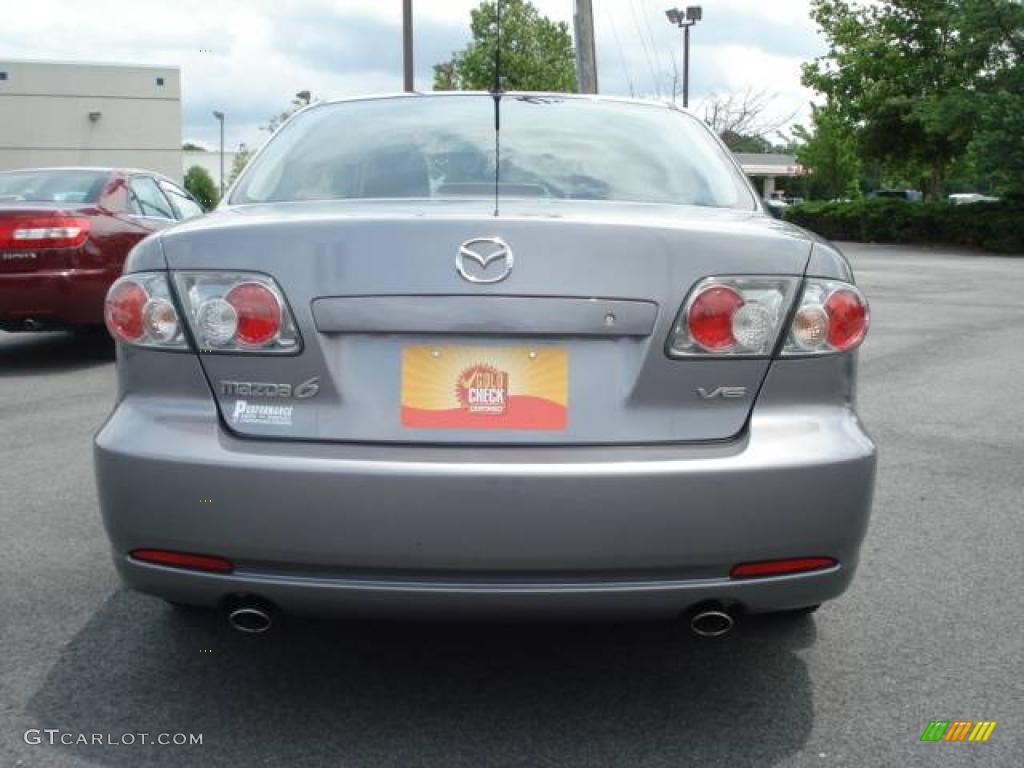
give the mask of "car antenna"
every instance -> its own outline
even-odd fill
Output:
[[[500,154],[500,105],[502,93],[501,72],[501,57],[500,53],[501,41],[501,22],[502,0],[496,0],[496,42],[494,56],[494,77],[492,91],[492,96],[494,103],[495,147],[495,207],[494,214],[496,218],[499,214]]]

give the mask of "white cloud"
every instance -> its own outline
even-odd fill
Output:
[[[400,89],[401,0],[164,0],[141,3],[131,0],[92,0],[83,4],[64,0],[33,0],[31,13],[6,14],[0,30],[0,48],[6,57],[180,65],[183,79],[184,138],[214,145],[217,127],[209,111],[219,108],[228,114],[227,144],[260,143],[265,137],[258,126],[287,105],[297,90],[308,89],[319,96],[334,97]],[[821,51],[808,15],[810,0],[704,0],[704,19],[693,32],[691,88],[695,101],[708,92],[766,86],[780,94],[780,109],[810,99],[799,83],[799,62]],[[681,56],[679,32],[664,18],[665,0],[594,0],[602,92],[629,94],[631,82],[637,95],[666,95]],[[478,0],[414,0],[418,87],[429,88],[430,66],[468,38],[469,12]],[[574,0],[534,0],[542,13],[571,25]]]

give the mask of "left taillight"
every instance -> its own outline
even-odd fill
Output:
[[[72,216],[17,216],[0,219],[0,248],[12,250],[79,247],[85,243],[89,236],[90,222],[88,218]]]
[[[178,313],[171,295],[166,273],[133,273],[122,277],[113,284],[107,293],[104,309],[104,318],[109,332],[119,342],[145,347],[183,350],[187,347]]]

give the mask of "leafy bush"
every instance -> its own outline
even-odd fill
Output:
[[[218,193],[217,188],[211,176],[203,167],[196,165],[191,167],[187,170],[184,180],[184,186],[202,205],[205,210],[210,210],[218,203]]]
[[[1024,202],[1014,201],[960,205],[911,202],[895,199],[868,199],[846,202],[808,202],[789,207],[783,216],[786,220],[833,240],[911,244],[949,245],[975,247],[999,253],[1024,254]]]

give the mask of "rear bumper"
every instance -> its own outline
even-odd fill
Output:
[[[526,583],[480,580],[426,578],[403,580],[388,578],[316,578],[265,572],[239,572],[229,575],[204,574],[150,564],[119,555],[114,561],[124,582],[134,589],[186,604],[218,606],[230,595],[252,595],[268,600],[288,613],[298,615],[420,619],[464,617],[570,619],[597,618],[671,618],[700,603],[714,600],[753,613],[793,609],[818,604],[836,597],[846,590],[856,567],[852,561],[818,572],[753,580],[709,579],[669,580],[552,580]]]
[[[127,397],[96,437],[96,468],[103,516],[119,571],[129,586],[176,601],[213,605],[238,592],[260,595],[290,612],[317,614],[494,614],[672,616],[703,600],[734,601],[750,612],[781,610],[817,603],[840,595],[852,577],[869,518],[875,467],[875,449],[849,407],[756,410],[742,439],[715,445],[547,448],[445,448],[317,444],[237,439],[221,429],[211,402]],[[839,566],[807,574],[752,580],[730,580],[729,569],[735,563],[801,556],[831,556]],[[138,547],[220,555],[236,564],[233,574],[213,575],[136,562],[127,554]]]
[[[0,274],[0,326],[8,330],[26,330],[26,320],[36,321],[40,329],[67,326],[103,324],[104,296],[117,275],[105,269],[68,269],[25,273]]]

